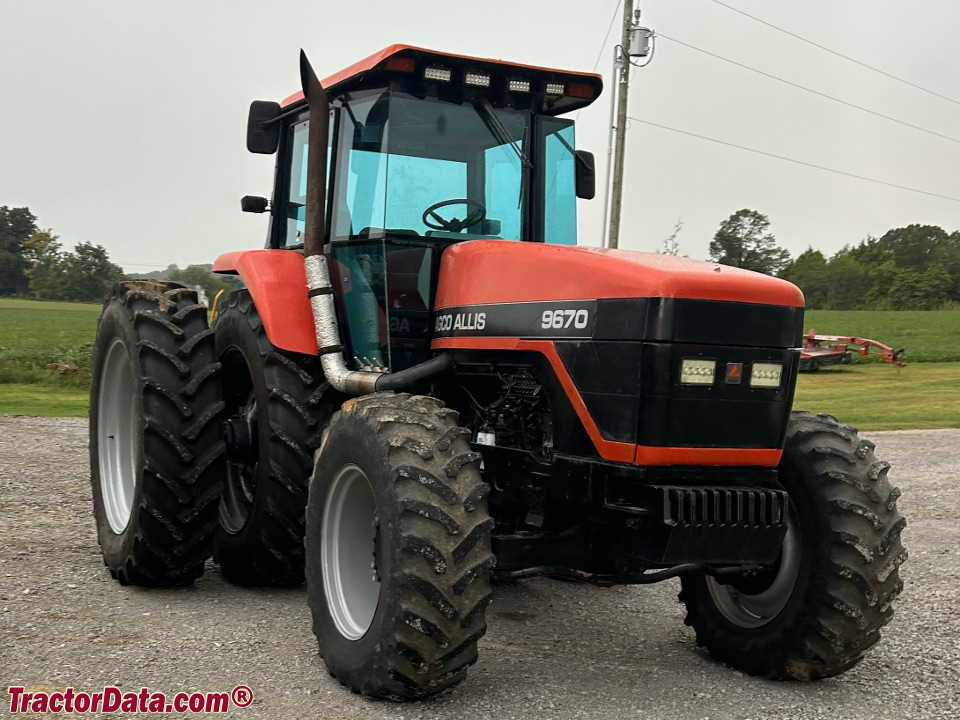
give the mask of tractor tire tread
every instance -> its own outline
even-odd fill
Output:
[[[399,579],[400,612],[386,631],[377,670],[364,678],[346,673],[321,645],[320,649],[332,674],[353,690],[372,696],[401,701],[416,700],[442,692],[461,682],[477,657],[477,643],[486,633],[485,611],[491,600],[490,577],[496,561],[490,547],[493,526],[484,497],[471,492],[481,485],[479,457],[468,445],[469,432],[457,427],[458,414],[449,412],[436,398],[405,394],[380,393],[349,400],[331,422],[331,429],[342,416],[362,416],[386,453],[398,505],[400,522]],[[317,598],[310,596],[317,632]]]
[[[760,630],[734,632],[722,623],[709,598],[703,578],[684,578],[679,598],[687,607],[686,623],[695,629],[697,643],[705,647],[714,658],[753,675],[775,679],[812,680],[837,675],[856,665],[880,638],[880,630],[893,616],[892,603],[904,588],[897,571],[907,557],[900,538],[907,521],[897,512],[896,501],[901,491],[891,486],[887,474],[890,464],[875,459],[873,443],[859,439],[856,428],[838,423],[834,416],[795,412],[789,425],[782,466],[804,476],[798,482],[809,484],[807,503],[822,515],[806,522],[820,523],[804,541],[812,551],[810,578],[780,615]]]
[[[317,358],[282,350],[272,345],[249,291],[240,289],[227,297],[214,325],[215,332],[225,320],[235,315],[242,333],[244,325],[253,334],[257,358],[246,358],[252,373],[261,376],[251,378],[254,384],[261,383],[265,386],[268,406],[266,413],[261,413],[260,433],[269,432],[267,446],[261,444],[255,500],[243,528],[233,536],[222,527],[216,538],[215,557],[224,576],[237,584],[251,586],[296,586],[304,581],[303,544],[305,528],[304,514],[313,456],[321,441],[318,429],[326,425],[333,410],[330,394]],[[218,341],[218,353],[222,355],[226,341],[221,332]],[[268,457],[262,457],[265,447]]]
[[[100,543],[105,552],[105,564],[121,583],[149,586],[181,586],[190,584],[203,573],[203,564],[212,553],[222,476],[222,438],[219,423],[214,422],[222,408],[218,387],[211,386],[200,392],[190,387],[197,377],[215,375],[219,369],[204,307],[198,303],[198,293],[177,283],[136,280],[117,283],[104,300],[104,313],[109,312],[130,329],[136,342],[129,349],[140,375],[135,380],[143,407],[142,467],[139,478],[139,505],[134,507],[126,530],[131,540],[116,548],[116,537],[104,536],[112,531],[101,520],[97,507]],[[94,348],[94,375],[111,339],[104,335],[102,315]],[[100,380],[95,377],[91,389],[91,445],[97,443],[97,395]],[[99,469],[92,461],[91,474],[95,497],[99,494]]]

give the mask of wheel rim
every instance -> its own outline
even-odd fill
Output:
[[[257,453],[259,442],[257,416],[257,405],[254,392],[251,388],[246,403],[238,408],[233,418],[246,425],[248,436],[252,445],[252,458],[239,461],[231,459],[227,464],[226,480],[220,505],[221,524],[227,532],[235,534],[241,531],[249,518],[255,497],[258,468]]]
[[[349,464],[341,468],[330,484],[323,517],[321,536],[321,559],[325,594],[330,613],[339,632],[349,640],[357,640],[365,634],[371,625],[379,601],[380,585],[375,559],[378,516],[373,491],[365,473],[357,465]]]
[[[114,534],[121,534],[129,523],[132,512],[137,476],[138,397],[127,350],[120,338],[115,338],[109,346],[101,373],[97,415],[100,487],[108,523]]]
[[[771,583],[762,591],[754,593],[741,592],[734,584],[722,584],[713,577],[707,577],[706,581],[708,590],[719,612],[730,622],[742,628],[752,629],[761,627],[772,621],[783,611],[794,591],[799,574],[801,550],[798,524],[792,508],[787,520],[787,532],[784,539],[779,563]]]

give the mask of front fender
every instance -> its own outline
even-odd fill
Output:
[[[315,327],[311,307],[307,295],[307,284],[303,255],[291,250],[269,250],[232,251],[219,256],[215,261],[213,271],[218,273],[239,275],[248,289],[262,321],[268,338],[275,347],[292,352],[316,355],[318,350]]]

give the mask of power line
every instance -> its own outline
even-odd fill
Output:
[[[813,89],[719,55],[660,33],[657,33],[659,37],[668,40],[711,57],[747,70],[812,94],[887,120],[912,129],[917,130],[956,143],[960,143],[960,139],[945,135],[937,132],[864,107]]]
[[[617,4],[615,8],[599,51],[597,58],[593,67],[593,72],[596,71],[602,58],[604,50],[606,49],[606,45],[619,13],[620,7],[623,1],[624,0],[618,0]]]
[[[843,59],[919,90],[957,105],[960,105],[960,101],[934,91],[870,65],[801,36],[748,13],[719,0],[711,0],[715,3],[764,25]]]
[[[792,158],[748,147],[687,131],[632,117],[628,117],[630,120],[636,122],[707,141],[757,154],[804,166],[885,186],[956,202],[960,202],[960,198],[918,189],[839,170]]]

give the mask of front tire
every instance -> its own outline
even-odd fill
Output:
[[[222,410],[212,332],[207,327],[206,308],[198,303],[196,292],[178,284],[149,281],[128,281],[115,286],[104,302],[93,350],[90,408],[90,457],[94,513],[105,563],[119,583],[158,586],[187,585],[202,574],[204,561],[210,556],[216,527],[225,449],[220,418]]]
[[[792,508],[779,565],[761,576],[723,582],[703,576],[683,577],[680,599],[687,607],[686,623],[694,628],[697,640],[716,659],[755,676],[806,681],[837,675],[855,666],[880,638],[880,630],[893,616],[892,604],[903,588],[898,569],[908,556],[899,539],[906,522],[895,506],[901,490],[891,485],[887,476],[889,464],[874,457],[874,443],[859,438],[854,427],[839,424],[833,416],[795,412],[791,420],[780,468],[780,482],[789,495]]]
[[[477,658],[477,642],[486,632],[485,612],[491,598],[490,575],[496,560],[490,551],[493,521],[488,514],[486,496],[490,488],[480,479],[479,454],[471,451],[465,436],[470,432],[457,426],[456,414],[434,398],[382,393],[347,401],[333,419],[318,456],[309,494],[306,543],[308,598],[320,652],[331,674],[355,692],[399,701],[414,700],[434,695],[460,683]]]

